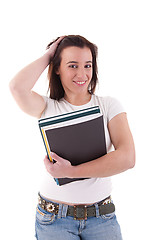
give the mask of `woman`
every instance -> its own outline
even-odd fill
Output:
[[[64,159],[55,153],[51,154],[56,163],[52,164],[46,156],[44,161],[47,172],[40,190],[39,199],[36,215],[36,237],[40,240],[47,240],[56,239],[61,240],[82,239],[103,240],[122,239],[120,227],[117,221],[115,213],[115,208],[111,196],[111,176],[122,172],[134,167],[135,161],[135,154],[133,138],[128,125],[127,118],[122,106],[116,99],[109,97],[100,97],[94,94],[97,82],[97,65],[96,61],[97,53],[97,47],[86,39],[78,35],[71,35],[61,37],[49,44],[47,52],[41,57],[21,70],[13,79],[10,84],[11,91],[15,99],[22,110],[31,115],[38,118],[43,118],[84,109],[98,105],[103,115],[107,151],[108,153],[94,160],[73,167],[68,159]],[[31,90],[44,70],[49,64],[49,68],[48,72],[50,96],[49,98],[42,96]],[[88,179],[72,182],[59,187],[53,178],[86,178]],[[112,144],[115,150],[111,151]]]

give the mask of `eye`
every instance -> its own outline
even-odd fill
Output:
[[[85,68],[91,68],[93,66],[91,64],[87,64],[86,66],[85,64]]]
[[[79,66],[75,65],[71,64],[73,65],[69,65],[70,68],[77,68]]]

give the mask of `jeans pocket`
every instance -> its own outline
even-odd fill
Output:
[[[103,219],[109,220],[114,218],[115,214],[115,212],[107,214],[104,215],[99,216]]]
[[[38,206],[36,210],[36,221],[41,224],[43,225],[47,225],[52,224],[55,220],[55,214],[46,212],[46,211],[42,209]]]

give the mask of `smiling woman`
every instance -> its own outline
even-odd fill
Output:
[[[77,75],[77,81],[76,80],[73,80],[73,82],[77,83],[78,85],[83,85],[86,84],[87,81],[89,81],[88,83],[89,86],[90,80],[91,80],[91,76],[90,79],[87,79],[87,76],[88,74],[92,75],[92,71],[89,72],[89,71],[86,71],[86,73],[85,72],[83,72],[84,71],[84,69],[90,68],[91,71],[91,68],[92,68],[92,61],[84,61],[84,63],[82,62],[82,66],[81,65],[80,62],[77,61],[71,61],[66,64],[69,64],[69,66],[70,68],[79,69],[79,71],[75,71],[75,74]],[[77,48],[75,50],[78,53],[81,50],[78,48],[78,51],[77,51]],[[85,48],[85,49],[83,49],[83,51],[87,51],[89,49]],[[82,70],[80,70],[80,67],[82,67]],[[73,48],[70,50],[73,51]],[[79,71],[82,71],[79,73]],[[78,56],[80,56],[80,54]],[[69,49],[66,49],[69,50]],[[84,73],[84,76],[83,76]],[[73,64],[73,63],[75,63]],[[89,64],[89,63],[91,63]],[[70,64],[72,64],[70,65]],[[83,68],[85,68],[83,69]],[[79,78],[79,79],[78,79]]]
[[[103,120],[103,136],[105,153],[86,162],[87,155],[85,154],[83,163],[72,165],[70,159],[65,159],[55,153],[51,153],[51,157],[55,160],[53,165],[46,156],[44,162],[47,172],[43,177],[43,181],[40,190],[39,199],[36,216],[36,235],[38,240],[47,239],[68,240],[72,239],[79,240],[81,239],[122,240],[120,227],[115,214],[115,207],[111,197],[112,187],[110,177],[134,167],[135,161],[135,152],[133,139],[129,127],[125,111],[119,101],[111,97],[101,97],[94,94],[97,82],[97,47],[86,39],[78,35],[62,36],[48,45],[48,51],[41,57],[21,70],[12,80],[10,84],[11,91],[15,99],[22,110],[31,115],[43,119],[72,114],[78,114],[76,112],[89,111],[97,106]],[[50,96],[46,97],[40,95],[32,90],[33,86],[39,78],[41,74],[49,64],[48,73]],[[57,185],[53,178],[72,178],[77,180],[61,186]],[[81,150],[91,148],[91,154],[94,150],[89,139]],[[93,138],[97,146],[97,139],[94,134],[95,130],[88,134]],[[79,225],[86,226],[79,231]],[[84,131],[80,130],[84,139]],[[77,143],[78,136],[76,135],[75,143]],[[72,119],[74,126],[76,121]],[[116,149],[112,152],[112,146]],[[86,118],[89,123],[91,119]],[[95,128],[99,130],[99,125]],[[61,135],[60,141],[64,137]],[[67,133],[67,142],[69,138]]]
[[[90,101],[91,95],[88,91],[88,87],[91,81],[92,77],[92,55],[90,49],[86,47],[82,48],[76,47],[67,47],[62,51],[61,56],[61,62],[57,72],[61,80],[62,85],[64,90],[64,98],[69,102],[75,104],[73,105],[81,104],[85,104],[89,99]],[[79,102],[82,101],[83,99],[83,102]]]
[[[50,98],[57,100],[61,99],[65,94],[65,92],[62,83],[67,77],[70,74],[69,78],[72,78],[72,81],[77,85],[85,85],[86,88],[89,95],[87,93],[87,101],[89,96],[95,92],[96,85],[98,80],[97,77],[97,46],[89,41],[83,37],[78,35],[70,35],[63,38],[63,39],[57,48],[55,54],[51,60],[48,73],[50,93]],[[54,41],[47,45],[48,49],[54,42]],[[77,78],[76,78],[72,75],[77,75]],[[74,99],[74,94],[72,94],[72,95]],[[67,98],[69,96],[65,96]],[[62,78],[65,77],[65,79]]]

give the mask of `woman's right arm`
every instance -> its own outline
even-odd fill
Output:
[[[19,72],[16,75],[11,81],[9,85],[12,94],[17,103],[22,110],[32,116],[39,118],[44,110],[46,104],[42,96],[32,90],[32,89],[42,73],[50,63],[50,59],[52,58],[59,43],[63,38],[64,37],[60,37],[57,41],[52,44],[47,52],[41,57],[28,65]]]

